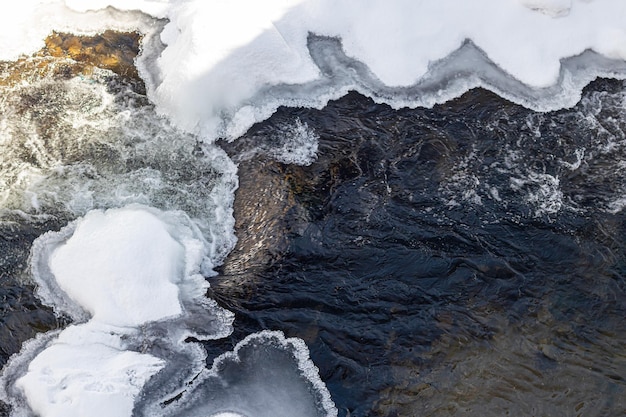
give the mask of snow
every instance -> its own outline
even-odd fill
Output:
[[[77,417],[91,415],[106,417],[130,416],[134,406],[135,398],[146,381],[163,366],[163,362],[154,356],[123,350],[122,334],[117,334],[113,328],[96,323],[89,323],[69,327],[29,364],[27,373],[17,381],[16,386],[23,391],[32,410],[40,416]]]
[[[92,314],[92,319],[120,327],[136,327],[147,322],[177,316],[182,312],[178,296],[178,283],[183,279],[185,250],[169,233],[164,223],[148,211],[136,209],[104,211],[91,210],[79,223],[71,238],[63,245],[53,252],[50,261],[51,270],[62,289],[83,308]]]
[[[417,2],[412,0],[276,0],[260,2],[242,0],[230,1],[179,0],[163,1],[138,0],[128,1],[29,0],[21,3],[16,12],[0,14],[0,59],[14,58],[18,52],[30,53],[40,47],[43,37],[53,29],[85,32],[124,27],[150,32],[150,25],[133,13],[122,13],[113,9],[139,11],[168,21],[160,35],[164,50],[146,54],[137,62],[148,85],[149,96],[157,105],[158,111],[170,118],[177,126],[211,141],[221,136],[232,139],[285,103],[293,105],[323,105],[323,101],[345,93],[348,88],[377,90],[377,86],[364,88],[361,81],[345,86],[345,80],[331,79],[331,88],[314,89],[308,94],[319,99],[306,101],[288,94],[274,101],[281,86],[308,86],[326,77],[313,59],[308,40],[310,35],[339,38],[345,55],[365,65],[369,74],[358,73],[358,80],[371,76],[385,87],[408,87],[429,77],[433,64],[444,61],[469,39],[502,71],[534,90],[562,83],[562,88],[581,89],[579,84],[568,85],[560,79],[563,59],[577,56],[590,49],[606,57],[622,61],[626,58],[626,31],[623,24],[626,18],[626,2],[571,0],[493,0]],[[380,94],[377,99],[397,106],[432,104],[432,98],[396,101],[392,94]],[[560,102],[563,107],[570,104],[577,91],[570,91]],[[472,69],[479,78],[489,70],[484,64]],[[470,82],[454,94],[477,85]],[[532,106],[531,100],[517,99],[519,103]],[[442,93],[441,100],[450,98]],[[268,89],[274,92],[266,97]]]

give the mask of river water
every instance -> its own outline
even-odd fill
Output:
[[[210,297],[235,314],[234,332],[227,338],[204,343],[209,362],[255,331],[280,330],[305,342],[341,416],[500,416],[504,415],[615,416],[626,414],[626,325],[626,220],[623,209],[626,204],[626,85],[621,81],[600,78],[586,87],[577,106],[554,112],[534,112],[479,88],[434,108],[393,109],[352,92],[320,109],[282,108],[233,143],[199,144],[194,136],[179,132],[155,114],[140,88],[106,72],[78,75],[67,69],[24,84],[3,86],[4,137],[2,147],[4,191],[0,233],[0,349],[2,364],[36,333],[66,327],[71,320],[40,304],[29,279],[28,259],[32,242],[47,230],[57,230],[93,208],[112,208],[132,202],[186,211],[209,236],[229,233],[212,230],[215,213],[232,204],[227,196],[239,185],[234,204],[240,245],[226,258],[231,243],[214,240],[215,258],[224,262],[211,279]],[[305,148],[309,159],[303,162],[288,156]],[[302,140],[285,144],[284,135]]]
[[[620,415],[626,411],[624,374],[626,370],[624,314],[626,305],[623,197],[624,178],[624,84],[618,81],[598,80],[588,87],[576,108],[550,113],[535,113],[479,89],[433,109],[394,110],[352,93],[320,110],[284,109],[246,135],[255,141],[296,117],[319,134],[318,161],[307,167],[281,167],[297,201],[287,217],[285,250],[278,256],[268,256],[264,268],[238,276],[214,278],[214,294],[248,326],[236,329],[279,328],[306,341],[339,409],[354,415],[552,415]]]

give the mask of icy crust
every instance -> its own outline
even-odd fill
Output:
[[[203,369],[205,354],[200,346],[184,342],[190,337],[200,340],[223,338],[232,332],[233,314],[221,308],[205,296],[208,284],[201,274],[203,260],[208,256],[208,246],[200,231],[183,212],[165,212],[145,206],[135,204],[123,208],[104,211],[94,210],[58,232],[49,232],[38,239],[33,246],[31,260],[33,276],[38,286],[38,296],[59,314],[66,314],[79,323],[59,332],[50,332],[25,345],[21,353],[13,357],[3,372],[2,397],[12,405],[15,415],[30,415],[30,410],[40,416],[76,416],[93,415],[117,417],[131,415],[137,397],[148,380],[157,373],[163,373],[171,381],[188,379],[190,374],[197,374]]]
[[[153,321],[176,317],[183,313],[182,303],[192,304],[203,297],[206,292],[208,285],[201,274],[202,264],[208,254],[206,241],[200,232],[183,212],[166,212],[140,205],[131,205],[122,209],[94,210],[60,231],[47,233],[34,242],[31,259],[33,276],[38,286],[38,295],[44,303],[54,307],[57,312],[66,314],[76,321],[84,321],[87,317],[119,327],[135,327]]]
[[[384,1],[372,0],[355,3],[349,0],[278,1],[258,3],[241,1],[208,3],[198,0],[182,2],[173,1],[165,13],[169,21],[160,36],[166,47],[155,60],[138,60],[145,73],[150,73],[149,94],[159,110],[183,129],[197,133],[209,141],[219,136],[237,138],[255,122],[265,119],[280,105],[318,107],[354,89],[395,107],[428,106],[451,99],[476,86],[489,88],[509,99],[537,110],[549,110],[571,106],[579,99],[582,86],[597,76],[623,77],[625,73],[626,35],[622,22],[626,16],[626,3],[576,0],[496,0],[417,2],[409,0]],[[319,39],[334,40],[333,45]],[[566,63],[563,59],[580,57]]]
[[[326,387],[320,378],[318,369],[309,358],[309,352],[304,342],[296,338],[286,338],[281,331],[263,331],[249,335],[237,344],[232,352],[225,353],[215,359],[211,369],[206,369],[187,384],[184,391],[176,391],[164,383],[160,388],[170,395],[167,407],[148,401],[139,402],[136,409],[139,415],[168,417],[179,416],[197,417],[214,416],[279,417],[337,417],[337,411]],[[161,376],[157,375],[149,384],[160,383]]]
[[[624,77],[626,52],[626,2],[577,0],[443,0],[432,2],[369,0],[279,0],[264,1],[142,0],[25,0],[14,13],[6,13],[0,35],[0,59],[12,59],[19,53],[33,52],[52,29],[82,33],[108,29],[139,30],[147,35],[137,67],[159,112],[169,117],[179,127],[211,141],[218,137],[237,138],[254,123],[268,117],[280,105],[319,107],[353,89],[396,107],[430,106],[451,99],[476,86],[486,87],[508,99],[537,110],[550,110],[571,106],[579,99],[581,87],[597,76]],[[164,21],[149,21],[142,12]],[[333,45],[318,39],[334,40]]]
[[[22,390],[16,387],[16,381],[23,376],[28,367],[28,365],[45,347],[59,335],[60,331],[49,331],[51,332],[37,334],[34,338],[26,341],[22,344],[21,351],[17,354],[12,355],[2,370],[0,377],[0,401],[12,406],[10,417],[30,417],[32,413],[26,402]]]

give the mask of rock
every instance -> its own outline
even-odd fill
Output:
[[[96,68],[109,70],[116,74],[124,81],[131,84],[138,93],[145,94],[145,87],[133,62],[140,50],[141,35],[135,32],[125,33],[107,31],[101,34],[88,37],[54,32],[45,41],[46,46],[31,57],[23,57],[13,62],[0,62],[0,86],[12,86],[46,77],[61,78],[70,78],[76,76],[90,76]]]
[[[134,59],[138,55],[141,36],[138,32],[123,33],[111,31],[107,31],[95,36],[87,37],[55,32],[46,39],[46,46],[43,53],[53,57],[62,58],[70,58],[79,63],[85,64],[85,70],[90,66],[111,70],[122,77],[135,80],[139,79],[137,70],[134,64]]]

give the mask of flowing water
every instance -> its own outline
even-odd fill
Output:
[[[314,377],[308,385],[292,372],[315,368],[300,355],[307,349],[341,416],[411,416],[486,415],[617,416],[626,414],[626,325],[626,216],[626,85],[621,81],[601,78],[588,85],[575,108],[537,113],[478,88],[434,108],[393,109],[353,92],[319,109],[281,107],[270,119],[255,125],[238,140],[210,145],[178,130],[154,111],[137,82],[97,68],[85,72],[60,59],[37,57],[25,69],[5,66],[0,102],[1,208],[0,217],[0,364],[36,334],[65,327],[79,316],[56,314],[37,299],[28,262],[33,241],[46,231],[57,230],[90,211],[137,204],[185,212],[205,237],[217,275],[210,277],[210,296],[235,315],[232,335],[203,342],[211,369],[179,408],[180,415],[213,415],[208,403],[250,402],[249,409],[268,407],[248,399],[276,394],[275,401],[284,403],[313,391],[317,405],[326,401]],[[178,401],[168,373],[147,384],[140,405],[149,410],[167,394],[169,403]],[[172,351],[198,359],[186,350],[158,342],[135,351]],[[321,415],[323,407],[300,407],[296,401],[287,411],[301,415]],[[173,360],[173,367],[185,368],[187,362]],[[240,240],[234,249],[233,224]],[[10,81],[16,70],[23,81]],[[191,318],[184,325],[202,327]]]
[[[281,174],[293,192],[293,209],[284,216],[287,241],[281,254],[265,257],[263,267],[212,279],[215,296],[247,326],[234,330],[248,332],[258,328],[277,328],[306,341],[342,415],[507,415],[620,415],[626,412],[626,357],[624,353],[626,298],[623,198],[624,188],[624,83],[601,79],[589,85],[576,108],[552,113],[535,113],[481,90],[473,90],[456,100],[432,109],[394,110],[353,93],[319,110],[282,109],[265,123],[256,126],[241,140],[256,142],[280,126],[299,120],[319,135],[318,161],[307,167],[280,166]]]

